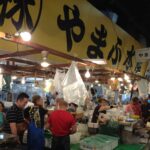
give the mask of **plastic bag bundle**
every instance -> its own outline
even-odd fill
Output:
[[[53,83],[54,87],[54,91],[57,92],[58,92],[59,97],[63,97],[63,90],[62,83],[65,77],[65,72],[61,70],[58,70],[57,68],[56,73],[54,77],[54,82]]]
[[[84,105],[85,100],[87,97],[88,93],[82,79],[80,75],[77,67],[75,62],[72,62],[72,63],[68,71],[62,84],[63,84],[63,91],[64,99],[69,103],[74,103],[78,105]]]

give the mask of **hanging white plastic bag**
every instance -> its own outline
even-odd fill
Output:
[[[54,82],[53,83],[54,87],[54,91],[57,92],[59,97],[63,97],[63,88],[62,83],[65,77],[65,72],[61,70],[56,69],[56,73],[54,77]]]
[[[148,81],[144,79],[142,79],[137,82],[139,91],[139,96],[144,97],[142,96],[147,96],[148,94]]]
[[[78,105],[84,105],[85,100],[87,97],[88,93],[82,79],[80,75],[77,67],[75,62],[72,62],[72,63],[68,71],[62,84],[63,86],[63,95],[65,100],[69,103],[74,103]]]

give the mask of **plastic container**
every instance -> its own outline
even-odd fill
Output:
[[[101,135],[97,134],[97,135],[86,138],[83,140],[81,140],[80,145],[81,150],[112,150],[118,146],[118,142],[119,138],[109,136],[105,135]]]

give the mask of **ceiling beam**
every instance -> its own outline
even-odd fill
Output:
[[[5,59],[9,59],[9,58],[23,56],[32,55],[36,54],[41,53],[41,51],[36,49],[32,49],[30,50],[18,51],[16,52],[4,54],[0,55],[0,59],[2,60]]]
[[[6,60],[11,61],[21,63],[31,65],[39,65],[39,63],[27,60],[15,58],[9,58]]]
[[[77,57],[71,55],[58,51],[55,50],[51,48],[49,48],[45,46],[41,45],[37,43],[31,42],[32,41],[28,42],[23,41],[21,38],[11,37],[13,38],[7,37],[9,38],[5,37],[0,37],[2,39],[12,42],[28,46],[34,49],[35,49],[35,51],[33,49],[33,52],[38,52],[36,50],[39,50],[40,52],[43,51],[48,51],[48,53],[49,53],[56,56],[67,59],[73,61],[75,61],[83,63],[88,65],[95,66],[96,64],[89,61],[86,61]],[[15,52],[14,56],[18,55],[16,53]],[[33,53],[31,52],[29,55],[30,55]],[[22,56],[24,56],[23,54]],[[9,58],[9,55],[8,56]]]
[[[53,72],[50,70],[42,70],[35,68],[34,68],[30,66],[31,67],[27,66],[29,67],[19,66],[8,65],[0,64],[0,67],[7,71],[14,71],[15,73],[15,71],[30,72],[35,72],[42,73],[46,75],[50,74],[51,73]]]

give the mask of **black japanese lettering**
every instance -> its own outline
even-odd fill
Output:
[[[4,23],[6,13],[8,2],[11,2],[11,0],[0,0],[1,11],[0,14],[0,25],[3,25]]]
[[[122,57],[121,48],[118,46],[122,46],[122,41],[118,36],[117,39],[117,43],[114,45],[112,47],[108,55],[107,60],[110,60],[111,59],[113,65],[115,65],[120,62]],[[113,56],[114,54],[114,58]]]
[[[71,8],[66,5],[65,4],[63,8],[64,12],[64,19],[65,20],[61,19],[61,15],[58,16],[57,21],[58,26],[61,30],[66,31],[67,47],[67,51],[71,51],[72,47],[72,39],[76,42],[80,42],[82,40],[85,33],[85,27],[84,23],[80,18],[80,13],[78,8],[75,4],[74,7],[73,5],[74,9]],[[73,30],[78,27],[81,30],[79,31],[81,32],[77,33]],[[73,16],[73,18],[70,18],[70,12],[72,12]]]
[[[106,47],[106,43],[107,31],[104,26],[105,25],[101,25],[101,28],[99,29],[95,28],[95,33],[93,32],[92,31],[91,38],[91,39],[95,45],[89,45],[87,51],[87,56],[90,58],[102,58],[100,59],[104,58],[103,53],[101,49],[101,47]],[[96,35],[94,34],[96,33]]]
[[[31,16],[31,14],[28,9],[29,5],[34,6],[35,6],[35,0],[0,0],[0,8],[1,6],[0,15],[0,26],[4,25],[5,19],[11,19],[12,23],[15,27],[18,30],[22,28],[23,22],[30,31],[31,32],[33,32],[37,26],[40,19],[41,14],[42,10],[42,0],[39,0],[39,7],[38,14],[36,19],[35,24],[33,24],[33,20]],[[10,2],[12,7],[8,10],[7,11],[7,7]],[[18,20],[16,19],[16,15],[18,15]]]
[[[132,59],[135,55],[135,52],[133,44],[130,51],[129,49],[127,52],[127,57],[123,64],[126,68],[126,72],[127,71],[131,68],[132,68]]]
[[[14,3],[17,4],[6,13],[6,18],[9,18],[7,19],[11,18],[13,24],[16,28],[18,30],[21,28],[25,17],[26,20],[26,23],[29,29],[32,29],[33,27],[33,22],[31,16],[29,12],[28,5],[35,5],[35,0],[14,0]],[[18,13],[19,11],[19,18],[17,21],[12,17],[17,13]]]
[[[143,53],[139,53],[139,57],[143,57]]]

